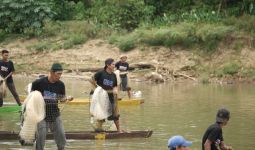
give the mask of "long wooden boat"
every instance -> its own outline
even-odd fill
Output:
[[[151,136],[153,132],[154,131],[148,130],[144,131],[132,131],[120,133],[116,131],[97,132],[91,131],[70,131],[65,133],[66,137],[66,139],[83,140],[97,140],[112,139],[116,139],[135,138],[147,138]],[[0,131],[0,140],[19,140],[18,132],[4,131]],[[47,134],[47,139],[53,139],[53,135],[50,133]]]
[[[7,112],[17,112],[21,110],[21,106],[19,106],[15,103],[14,105],[5,105],[5,104],[1,107],[0,108],[0,113]]]

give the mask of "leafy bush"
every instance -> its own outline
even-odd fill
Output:
[[[234,28],[222,25],[212,24],[207,24],[197,27],[196,37],[197,36],[199,40],[199,41],[204,48],[205,46],[205,50],[208,52],[212,52],[217,48],[219,43],[227,34],[232,32]]]
[[[239,64],[235,63],[229,63],[223,66],[223,73],[226,74],[234,75],[234,74],[238,73],[238,72],[241,67]]]
[[[90,15],[96,23],[103,24],[109,26],[109,27],[126,29],[130,31],[138,27],[141,21],[146,20],[144,19],[151,15],[151,11],[150,7],[144,5],[143,1],[131,1],[133,0],[125,1],[114,0],[110,1],[105,1],[97,0],[93,6],[89,11],[90,11]]]
[[[255,34],[255,16],[249,15],[244,15],[240,17],[233,17],[225,18],[227,19],[223,20],[224,24],[231,26],[234,26],[237,30],[241,30],[247,32],[251,34]]]
[[[1,0],[0,3],[0,21],[1,19],[0,25],[0,29],[2,29],[10,33],[23,33],[26,28],[30,28],[34,30],[34,31],[39,30],[44,26],[44,20],[53,17],[53,12],[50,7],[50,3],[45,1],[37,0]]]
[[[121,49],[119,50],[126,52],[132,50],[134,47],[135,49],[135,43],[134,39],[123,39],[120,43],[118,47]]]
[[[0,42],[4,41],[6,33],[4,31],[0,29]]]

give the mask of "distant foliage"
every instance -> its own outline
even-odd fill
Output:
[[[91,9],[88,11],[90,11],[90,15],[92,18],[94,22],[103,24],[109,26],[109,27],[126,29],[130,31],[138,27],[140,23],[141,22],[147,19],[148,18],[146,17],[151,16],[152,9],[151,11],[150,7],[145,6],[143,2],[141,1],[136,1],[126,0],[128,1],[115,0],[109,1],[95,0],[95,2]]]
[[[0,29],[2,29],[6,32],[11,33],[23,33],[27,28],[31,29],[35,31],[37,31],[43,27],[44,25],[44,20],[53,17],[53,12],[50,7],[50,3],[42,0],[1,0],[0,3]]]
[[[223,73],[226,74],[233,75],[237,73],[238,73],[239,69],[241,68],[239,64],[235,63],[231,62],[233,63],[229,63],[225,65],[224,65],[223,69]]]

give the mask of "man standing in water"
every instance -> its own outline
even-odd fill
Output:
[[[129,68],[129,64],[125,61],[127,60],[127,56],[126,55],[122,55],[120,58],[120,62],[119,60],[115,65],[118,70],[120,70],[121,86],[121,90],[123,91],[127,91],[129,99],[131,98],[131,89],[128,85],[128,78],[127,76]]]
[[[12,76],[15,71],[13,63],[11,60],[8,60],[9,56],[9,51],[5,49],[3,50],[2,51],[2,60],[0,60],[0,74],[6,82],[6,84],[8,88],[12,94],[16,101],[19,106],[21,105],[20,99],[15,87]],[[3,97],[0,97],[0,107],[2,107],[3,103]]]
[[[54,63],[51,68],[49,75],[36,80],[32,83],[32,91],[38,90],[37,91],[41,92],[42,95],[45,101],[46,109],[46,115],[45,119],[38,123],[37,127],[36,144],[36,150],[43,150],[45,145],[46,136],[48,131],[49,127],[52,133],[53,133],[56,144],[57,144],[58,150],[64,150],[65,144],[66,144],[66,140],[65,136],[64,129],[60,116],[60,111],[58,107],[58,102],[62,102],[67,100],[71,100],[74,98],[70,97],[66,98],[65,95],[65,86],[63,82],[60,79],[63,69],[60,63]]]
[[[226,146],[224,143],[223,135],[222,132],[222,128],[227,125],[228,122],[230,118],[230,113],[227,109],[223,108],[222,108],[218,110],[216,117],[216,123],[215,123],[208,127],[205,133],[204,134],[202,141],[202,150],[232,150],[232,147],[230,146]]]
[[[112,109],[112,115],[107,118],[109,120],[113,120],[116,126],[118,132],[121,132],[120,127],[119,119],[119,115],[117,111],[117,101],[116,103],[117,95],[117,79],[115,74],[114,73],[115,64],[114,63],[114,59],[110,58],[109,58],[105,60],[105,66],[103,70],[99,71],[93,76],[91,84],[92,83],[96,88],[97,86],[97,85],[101,87],[105,90],[107,91],[110,103],[111,103]],[[98,120],[97,123],[97,128],[96,130],[100,131],[102,130],[102,126],[105,121],[106,120]]]

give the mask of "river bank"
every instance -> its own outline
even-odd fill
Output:
[[[119,50],[116,46],[109,44],[106,40],[97,39],[95,40],[91,40],[72,49],[63,49],[55,51],[38,52],[36,51],[26,49],[26,46],[35,40],[27,40],[23,41],[19,40],[3,46],[0,48],[6,48],[10,50],[10,58],[15,64],[17,74],[25,75],[29,76],[33,74],[47,74],[48,70],[53,62],[58,62],[64,65],[65,71],[64,76],[76,78],[89,79],[95,71],[103,67],[105,59],[111,57],[117,61],[121,55],[125,54],[128,58],[128,61],[132,69],[129,76],[131,80],[139,81],[160,82],[168,82],[187,81],[207,83],[213,82],[214,83],[254,83],[255,75],[255,59],[254,61],[255,53],[254,48],[247,46],[237,51],[231,48],[224,46],[219,47],[218,51],[210,55],[205,55],[197,50],[188,51],[184,49],[177,48],[155,47],[150,47],[136,48],[131,51],[124,53]],[[157,80],[158,77],[161,80]]]

